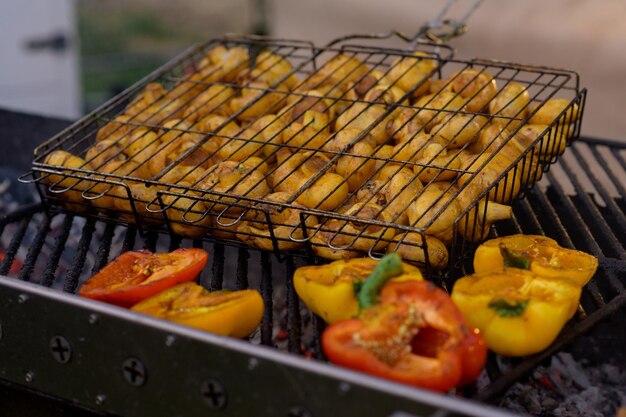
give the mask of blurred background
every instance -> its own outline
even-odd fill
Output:
[[[420,25],[436,16],[446,2],[439,0],[163,0],[0,0],[0,107],[56,117],[74,119],[95,108],[192,44],[231,32],[269,34],[277,37],[307,39],[321,45],[341,35],[355,33],[384,32],[393,28],[409,33],[416,32]],[[521,2],[484,0],[468,21],[468,33],[451,42],[459,58],[486,57],[525,63],[575,69],[580,72],[582,83],[589,91],[582,134],[590,136],[626,140],[625,94],[626,88],[626,0],[528,0]],[[449,12],[449,17],[460,18],[474,0],[459,0]]]

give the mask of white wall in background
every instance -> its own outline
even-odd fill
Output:
[[[0,0],[0,107],[66,118],[77,118],[80,114],[80,92],[78,58],[78,43],[74,0]]]

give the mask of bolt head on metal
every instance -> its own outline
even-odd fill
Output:
[[[209,409],[214,410],[221,410],[225,408],[228,400],[227,396],[227,392],[223,384],[219,380],[215,379],[211,379],[204,381],[201,385],[200,392],[205,403]]]
[[[145,384],[147,377],[147,370],[143,363],[137,358],[130,357],[125,360],[122,364],[122,374],[124,378],[130,385],[135,386],[141,386]]]
[[[22,304],[26,302],[28,299],[28,295],[24,294],[20,294],[17,299],[18,303]]]
[[[57,362],[64,364],[68,363],[70,361],[72,354],[72,349],[70,344],[67,339],[59,335],[51,337],[49,345],[52,356]]]
[[[168,348],[169,347],[173,346],[176,340],[176,336],[172,335],[167,335],[165,340],[165,344]]]
[[[350,392],[351,386],[349,383],[345,382],[341,382],[339,385],[339,392],[343,394]]]
[[[103,404],[105,402],[106,398],[106,396],[102,394],[100,394],[96,396],[95,400],[95,404],[99,406]]]
[[[253,370],[258,366],[259,362],[260,361],[256,358],[250,358],[248,361],[248,370],[252,371]]]
[[[290,407],[287,411],[287,417],[313,417],[312,413],[309,410],[302,406],[298,405]]]
[[[24,378],[25,382],[30,383],[34,380],[34,373],[29,371],[29,372],[26,373]]]
[[[88,320],[89,324],[95,325],[98,321],[98,315],[94,313],[93,313],[89,315]]]

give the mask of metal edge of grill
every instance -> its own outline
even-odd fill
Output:
[[[397,101],[391,103],[380,117],[341,150],[327,151],[308,146],[280,145],[273,152],[277,152],[283,147],[325,155],[328,162],[286,201],[274,201],[247,195],[231,194],[235,184],[223,192],[198,187],[198,181],[189,185],[158,182],[165,172],[218,134],[173,126],[166,131],[205,135],[201,141],[185,151],[150,180],[116,173],[103,173],[96,170],[63,168],[45,163],[44,156],[62,147],[70,151],[84,148],[104,122],[112,121],[111,113],[118,113],[131,97],[150,82],[158,80],[175,82],[174,88],[186,84],[191,86],[230,85],[226,83],[191,82],[183,76],[185,68],[193,67],[199,60],[199,54],[218,44],[233,46],[245,45],[256,51],[264,47],[284,58],[299,56],[302,61],[281,77],[280,82],[306,67],[319,68],[318,60],[325,54],[368,54],[364,62],[374,66],[368,70],[368,74],[381,65],[389,71],[388,57],[419,60],[409,51],[377,48],[348,44],[319,48],[303,42],[246,38],[229,38],[211,42],[201,47],[193,48],[149,76],[93,113],[37,148],[32,174],[46,205],[80,213],[95,209],[90,214],[95,218],[136,224],[142,228],[155,228],[173,233],[181,231],[180,225],[192,227],[193,234],[211,232],[245,240],[257,238],[271,242],[271,248],[277,254],[287,246],[304,245],[307,252],[322,244],[312,241],[325,233],[333,235],[325,244],[331,249],[364,250],[369,256],[377,257],[386,246],[405,244],[420,247],[426,255],[425,268],[430,276],[439,273],[430,266],[425,231],[481,171],[515,134],[521,125],[514,128],[510,134],[482,164],[474,169],[458,171],[470,179],[451,194],[446,202],[443,195],[432,204],[430,212],[438,211],[421,224],[401,225],[397,217],[381,219],[385,206],[373,218],[359,215],[363,207],[351,214],[335,213],[321,207],[305,207],[294,205],[297,198],[341,157],[362,157],[349,151],[350,147],[393,112],[404,107],[403,99],[422,84],[417,85]],[[452,242],[462,242],[454,246],[450,262],[456,267],[467,253],[465,241],[480,240],[483,228],[479,221],[479,212],[487,213],[489,199],[504,202],[521,197],[555,160],[561,145],[579,135],[586,90],[579,88],[578,74],[569,71],[484,60],[463,61],[434,55],[442,46],[423,44],[423,48],[431,48],[428,58],[437,60],[437,66],[428,74],[441,73],[442,67],[455,64],[464,68],[497,69],[495,79],[504,79],[506,84],[517,80],[537,89],[530,103],[553,97],[559,92],[570,91],[574,96],[558,118],[551,123],[541,135],[459,214],[455,221]],[[444,165],[433,163],[446,147],[425,163],[420,165],[403,159],[371,157],[363,159],[361,166],[371,159],[384,163],[393,162],[400,166],[397,172],[414,164],[413,171],[435,169],[435,180],[446,171],[454,171],[449,165],[456,155]],[[332,100],[332,105],[362,103],[367,107],[380,105],[375,102],[347,99],[344,92],[338,97],[331,95],[314,96],[316,101]],[[269,94],[281,94],[280,100],[287,100],[295,93],[282,91],[275,82],[239,111],[244,111]],[[273,224],[274,212],[281,212],[286,209],[298,211],[300,221],[287,224]],[[256,231],[238,234],[227,229],[245,223],[268,228],[267,234],[260,235]],[[155,187],[148,198],[139,198],[132,193],[129,183],[139,183]],[[127,121],[127,127],[163,128],[160,124]],[[241,147],[259,141],[227,135],[225,140],[242,142]],[[472,119],[479,116],[500,117],[464,111],[444,111],[447,115],[470,114]],[[97,206],[104,202],[103,196],[115,199],[115,210]],[[292,228],[287,237],[277,237],[274,232],[278,226]],[[422,235],[422,244],[405,240],[408,232]],[[234,112],[215,131],[237,118]],[[316,218],[320,224],[316,229],[310,226],[310,218]],[[355,246],[360,239],[369,244],[369,249]],[[523,79],[524,70],[535,75],[535,79]],[[82,197],[81,201],[67,202],[71,195]],[[344,242],[337,247],[332,241],[339,236]],[[176,207],[177,202],[186,202],[187,208]],[[465,231],[462,237],[456,230],[462,225]],[[523,120],[528,120],[537,109],[533,109]],[[356,228],[347,227],[347,223],[362,225]],[[452,190],[458,179],[454,179],[448,189]],[[514,117],[505,122],[505,127],[512,124]],[[117,187],[121,191],[116,195],[110,191]],[[303,49],[309,50],[308,54],[298,55]],[[268,156],[255,167],[266,162],[272,156]],[[357,193],[358,189],[351,192],[348,200]],[[397,198],[410,183],[392,198]],[[578,106],[578,113],[574,116],[573,107]],[[391,235],[402,236],[396,240],[391,239]],[[210,208],[194,210],[194,206]],[[144,152],[150,143],[137,152]],[[480,88],[470,99],[482,92]],[[252,87],[231,85],[243,89]],[[380,232],[368,234],[374,228]],[[380,56],[378,60],[372,63],[373,57]],[[241,182],[251,174],[245,173]],[[305,124],[296,135],[306,129]],[[387,179],[379,191],[391,180]],[[489,146],[497,140],[496,134]],[[407,124],[408,119],[397,131]],[[517,182],[522,185],[516,190]],[[441,201],[441,207],[435,207]]]

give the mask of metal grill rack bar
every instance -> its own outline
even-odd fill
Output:
[[[0,279],[22,294],[29,293],[31,286],[19,287],[19,281],[26,281],[72,294],[80,283],[121,251],[141,247],[163,250],[179,247],[202,246],[211,253],[212,266],[206,268],[199,281],[208,288],[257,288],[263,296],[266,312],[259,330],[245,345],[247,354],[266,354],[263,345],[315,360],[296,362],[295,368],[321,371],[326,369],[319,344],[323,323],[302,306],[289,279],[297,266],[322,261],[305,255],[285,255],[281,262],[268,252],[225,244],[220,241],[205,242],[139,230],[129,227],[61,213],[49,217],[40,207],[27,207],[0,220],[0,244],[6,248],[7,255],[0,265],[0,271],[9,272],[15,258],[23,260],[24,266],[12,275],[14,279]],[[566,346],[608,316],[622,309],[626,303],[626,247],[623,224],[619,221],[626,211],[623,192],[626,180],[625,145],[585,139],[576,143],[525,198],[515,203],[513,219],[499,223],[492,230],[492,237],[520,232],[543,234],[555,238],[561,245],[590,252],[599,258],[599,270],[593,280],[584,288],[578,313],[551,347],[532,357],[513,359],[491,357],[487,369],[487,377],[480,380],[479,385],[467,389],[464,394],[484,402],[496,402],[507,388],[530,373],[541,362]],[[412,412],[426,406],[422,415],[452,415],[435,410],[450,410],[457,402],[435,404],[432,397],[412,397],[407,406],[396,405],[392,410]],[[130,325],[127,320],[138,322],[132,326],[151,330],[164,337],[180,326],[162,327],[133,313],[125,313],[120,326]],[[231,343],[223,338],[208,338],[222,348],[221,357],[228,356],[229,349],[240,349],[240,342]],[[398,385],[392,384],[381,401],[388,405],[404,395]],[[331,380],[355,383],[351,372],[335,369]],[[0,313],[11,311],[14,305],[9,297],[0,303]],[[236,390],[249,388],[247,395],[259,387],[248,387],[240,373]],[[16,349],[6,336],[0,342],[0,351]],[[27,364],[14,364],[18,369],[10,369],[7,375],[20,375]],[[315,415],[315,404],[305,402],[297,404]],[[87,310],[100,304],[81,300],[81,305]],[[489,415],[489,409],[478,412],[466,411],[467,415]],[[335,407],[340,401],[341,393],[332,392]],[[1,313],[0,322],[6,330],[10,323]],[[272,360],[291,356],[272,352]],[[194,378],[193,364],[184,373]],[[456,274],[471,272],[465,264]],[[95,407],[92,400],[83,399],[83,405]],[[56,299],[55,305],[64,305],[68,300]],[[443,283],[448,287],[454,282],[452,277]],[[107,308],[106,315],[119,309]],[[307,385],[312,376],[304,376]],[[18,378],[12,382],[24,383]],[[66,327],[67,332],[77,331]]]
[[[355,38],[320,48],[306,42],[246,37],[220,39],[190,50],[38,148],[29,181],[36,181],[47,209],[59,208],[106,221],[138,225],[143,230],[165,231],[194,238],[236,240],[280,254],[287,249],[327,256],[359,252],[374,257],[403,245],[419,248],[426,254],[422,262],[429,275],[442,268],[429,262],[427,236],[430,227],[463,196],[469,195],[442,239],[452,247],[451,264],[458,267],[471,245],[454,243],[482,240],[484,231],[482,220],[491,206],[518,198],[537,181],[569,143],[579,135],[586,91],[580,87],[576,72],[485,60],[455,60],[450,50],[440,44],[416,43],[418,52],[352,44]],[[513,112],[470,106],[485,94],[493,96],[490,85],[480,80],[492,76],[501,91],[519,85],[529,94],[528,102]],[[505,161],[501,156],[520,138],[521,130],[551,97],[567,99],[567,105],[556,118],[523,143],[523,149]],[[463,127],[479,125],[480,140],[461,142],[458,132],[443,144],[430,142],[430,135],[443,134],[451,120],[463,120]],[[441,186],[447,184],[422,212],[409,219],[406,213],[426,191]],[[403,90],[402,79],[419,70],[422,77]],[[223,47],[231,48],[219,65],[209,62]],[[523,91],[517,91],[501,106],[505,108],[521,100]],[[59,160],[60,150],[82,158]],[[422,235],[421,244],[409,239],[410,232]],[[489,183],[482,180],[491,171]]]

